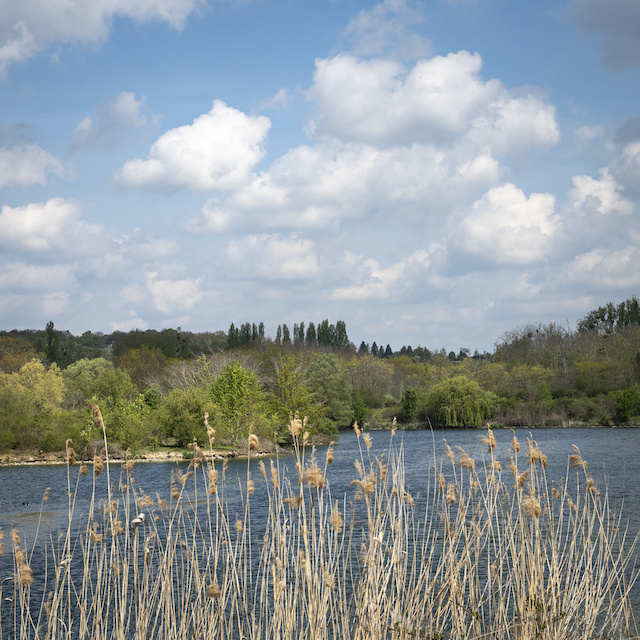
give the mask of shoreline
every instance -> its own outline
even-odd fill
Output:
[[[26,452],[24,453],[0,453],[0,467],[23,466],[51,466],[66,465],[65,452],[40,453]],[[109,457],[109,464],[124,464],[130,461],[134,463],[172,462],[189,462],[194,461],[190,451],[185,458],[185,452],[178,450],[156,452],[152,451],[143,451],[130,458],[126,458],[119,456]],[[248,454],[219,450],[215,450],[211,454],[204,455],[204,461],[221,461],[227,459],[248,459]],[[251,457],[260,458],[276,455],[272,452],[259,451],[252,453]],[[84,460],[78,459],[70,466],[93,465],[93,459]]]
[[[66,459],[64,451],[46,453],[29,451],[23,452],[0,452],[0,467],[19,466],[33,466],[40,465],[45,466],[66,465]],[[439,427],[435,428],[421,427],[398,428],[399,431],[431,430],[435,432],[447,429],[457,429],[461,430],[471,429],[480,431],[488,427],[494,430],[517,429],[575,429],[579,428],[592,429],[625,429],[640,428],[639,424],[627,424],[623,425],[611,424],[570,424],[550,426],[525,426],[513,427],[498,423],[493,424],[489,423],[480,427]],[[162,451],[143,450],[129,459],[121,456],[110,457],[109,462],[116,464],[123,464],[130,460],[135,463],[170,462],[189,462],[193,460],[193,456],[190,451],[186,452],[180,449],[170,449]],[[205,461],[221,461],[227,459],[236,459],[245,460],[249,457],[247,452],[238,452],[222,450],[214,450],[210,453],[205,454]],[[278,455],[276,451],[259,451],[251,454],[251,457],[260,458]],[[364,431],[387,431],[391,428],[373,425]],[[73,465],[88,464],[93,464],[93,459],[82,460],[78,458]],[[319,446],[328,445],[330,442],[318,441],[312,444]],[[280,453],[288,453],[289,449],[279,449]],[[338,434],[336,444],[340,443]]]

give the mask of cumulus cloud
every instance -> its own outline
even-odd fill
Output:
[[[349,300],[354,301],[377,300],[394,300],[400,298],[414,287],[418,281],[423,279],[427,274],[430,264],[429,254],[425,249],[421,249],[395,263],[383,268],[376,259],[365,259],[352,277],[360,281],[355,284],[335,289],[331,295],[331,299],[340,301]]]
[[[68,173],[60,160],[30,140],[29,128],[22,124],[16,123],[0,129],[0,188],[15,186],[23,187],[35,184],[46,185],[50,180],[51,176],[67,177]]]
[[[171,279],[158,277],[158,272],[148,271],[145,278],[147,288],[152,297],[155,308],[165,315],[176,315],[191,309],[203,298],[204,294],[200,289],[202,278]]]
[[[363,60],[348,54],[317,61],[313,84],[307,96],[314,101],[318,112],[312,128],[317,135],[377,145],[424,144],[441,145],[469,137],[478,146],[504,153],[514,150],[546,148],[558,142],[559,135],[554,108],[532,92],[506,90],[498,80],[485,80],[481,77],[482,59],[479,54],[461,52],[420,60],[410,69],[390,59]]]
[[[630,215],[633,211],[633,204],[622,196],[622,188],[606,167],[600,170],[600,179],[595,179],[589,176],[583,175],[573,177],[573,186],[569,194],[573,207],[587,214],[596,213],[605,216],[613,214]]]
[[[569,14],[581,28],[590,33],[596,34],[601,40],[605,63],[610,68],[620,70],[631,66],[640,63],[640,39],[638,35],[640,31],[640,4],[635,0],[610,0],[604,3],[600,0],[570,0],[568,6]]]
[[[501,84],[495,80],[484,82],[479,76],[482,61],[480,55],[463,51],[419,61],[409,70],[401,64],[388,59],[365,60],[346,54],[327,59],[317,60],[313,86],[308,93],[319,111],[314,123],[314,131],[319,135],[328,135],[343,139],[379,144],[402,144],[442,142],[464,132],[480,105],[484,105],[496,98],[501,90]]]
[[[555,199],[551,194],[535,193],[527,197],[524,192],[512,183],[491,189],[480,199],[474,202],[471,208],[461,221],[457,240],[462,250],[469,254],[481,257],[484,262],[497,265],[510,266],[526,265],[545,260],[553,250],[554,242],[560,228],[560,218],[555,212]]]
[[[251,177],[253,167],[261,160],[265,153],[263,145],[270,126],[270,120],[263,116],[249,116],[240,111],[227,106],[223,101],[215,100],[210,112],[195,119],[191,125],[184,125],[168,131],[153,144],[146,160],[138,159],[128,161],[115,177],[118,183],[126,187],[164,191],[206,191],[238,188]]]
[[[227,267],[240,277],[261,278],[272,280],[282,279],[287,280],[308,279],[316,277],[320,271],[314,243],[310,240],[294,235],[284,237],[279,234],[253,234],[240,239],[231,241],[226,248]]]
[[[190,14],[205,4],[203,0],[91,0],[49,0],[45,2],[38,0],[0,0],[0,78],[5,77],[12,64],[23,62],[56,43],[84,44],[101,43],[108,37],[114,17],[126,17],[138,22],[157,20],[165,22],[178,29],[182,28]]]
[[[380,149],[370,145],[330,141],[312,146],[304,145],[291,150],[258,175],[242,189],[233,193],[225,200],[211,199],[203,206],[201,214],[192,218],[185,227],[191,233],[221,233],[259,228],[337,231],[348,221],[370,216],[388,217],[390,210],[396,216],[418,216],[426,221],[434,218],[433,210],[443,212],[449,208],[453,198],[456,202],[470,192],[499,183],[502,171],[497,161],[486,153],[473,154],[472,149],[461,155],[457,150],[441,151],[429,146],[416,145]]]
[[[146,123],[147,118],[144,112],[146,105],[146,97],[137,99],[132,92],[123,91],[117,96],[109,100],[107,104],[98,107],[98,120],[97,125],[90,116],[86,116],[76,127],[70,149],[76,151],[87,148],[100,147],[111,148],[120,140],[125,132],[131,128],[140,128]]]
[[[0,211],[0,228],[4,231],[0,235],[0,247],[7,252],[24,251],[35,253],[45,253],[55,251],[63,251],[73,253],[89,253],[98,249],[102,243],[98,240],[102,237],[103,227],[100,225],[90,225],[79,218],[80,211],[77,203],[59,198],[54,198],[42,203],[33,203],[13,208],[4,204]]]
[[[640,286],[640,249],[636,246],[631,245],[616,251],[611,251],[601,248],[578,255],[570,262],[565,271],[566,278],[571,283],[589,284],[589,286],[606,290],[617,291]]]

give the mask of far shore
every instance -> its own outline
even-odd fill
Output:
[[[52,452],[16,451],[0,452],[0,466],[62,465],[66,463],[65,451]],[[639,428],[640,424],[632,423],[619,425],[611,423],[603,424],[574,423],[559,425],[537,425],[513,427],[499,423],[489,423],[478,427],[455,427],[461,430],[467,429],[480,430],[488,428],[499,430],[515,428],[524,428],[534,430],[539,428],[550,429],[563,429],[586,428],[600,429],[623,428]],[[188,462],[194,459],[192,452],[177,448],[158,450],[143,450],[133,455],[129,459],[135,463],[156,462]],[[206,460],[245,459],[249,456],[246,451],[227,450],[202,451]],[[122,464],[128,460],[123,454],[119,454],[109,456],[109,463]],[[264,451],[252,452],[251,457],[266,457],[276,455],[275,451]],[[366,427],[365,431],[377,431],[390,430],[389,426],[372,425]],[[430,430],[429,426],[416,426],[412,425],[398,430]],[[320,446],[330,444],[326,438],[309,444]],[[87,464],[92,464],[92,459],[83,460],[78,458],[74,465]],[[278,451],[285,454],[291,451],[286,448],[282,448]],[[432,431],[441,431],[446,427],[433,427]],[[339,441],[339,434],[336,438],[336,445]]]

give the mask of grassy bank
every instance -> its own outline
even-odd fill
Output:
[[[496,459],[494,433],[486,431],[484,459],[473,459],[464,449],[446,446],[444,460],[425,460],[425,488],[420,497],[407,493],[402,448],[396,446],[392,429],[388,452],[374,452],[369,435],[358,431],[359,454],[354,467],[354,502],[330,492],[332,448],[319,460],[309,445],[303,421],[294,419],[289,426],[295,449],[295,471],[289,477],[276,459],[247,466],[247,476],[241,480],[242,508],[230,510],[224,461],[214,461],[215,435],[209,427],[209,453],[193,445],[194,457],[187,471],[173,474],[169,496],[149,495],[135,483],[135,466],[124,465],[119,478],[106,455],[85,466],[75,462],[73,449],[67,449],[69,505],[68,530],[50,544],[46,571],[33,571],[30,553],[15,530],[4,543],[14,562],[12,581],[3,580],[1,598],[3,638],[158,638],[176,640],[199,638],[387,638],[614,639],[639,637],[629,598],[634,579],[635,541],[627,539],[620,515],[612,512],[606,493],[594,485],[578,449],[570,453],[566,478],[558,485],[546,477],[546,457],[534,441],[512,439],[509,459]],[[93,482],[91,509],[81,517],[74,502],[76,482]],[[263,483],[268,506],[266,519],[255,519],[253,501],[258,483]],[[97,474],[109,475],[104,496],[97,490]],[[261,445],[253,434],[246,443],[250,455]],[[102,418],[96,409],[96,427],[102,429]]]

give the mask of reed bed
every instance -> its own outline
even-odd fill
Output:
[[[495,458],[495,436],[489,429],[482,438],[487,451],[479,461],[464,450],[446,445],[444,459],[425,462],[425,485],[421,497],[410,495],[405,485],[403,452],[392,428],[388,451],[375,453],[369,435],[356,429],[360,453],[355,461],[352,497],[332,495],[329,482],[333,447],[320,460],[308,445],[303,421],[295,417],[289,425],[295,448],[295,470],[289,476],[278,459],[248,463],[246,477],[241,480],[241,509],[230,510],[225,464],[213,461],[214,430],[208,428],[209,450],[193,444],[194,460],[186,471],[173,473],[168,497],[148,495],[136,485],[132,463],[125,464],[117,478],[107,453],[88,466],[73,464],[75,455],[68,444],[69,513],[67,530],[47,544],[46,567],[34,577],[28,553],[18,531],[12,532],[13,577],[1,585],[2,638],[119,640],[143,638],[178,640],[199,638],[398,639],[614,639],[639,637],[629,597],[636,578],[634,563],[636,539],[629,539],[620,516],[594,483],[577,448],[569,455],[566,478],[554,485],[546,476],[546,457],[532,438],[521,444],[514,436],[506,461]],[[92,482],[94,488],[89,511],[77,522],[74,490],[78,482]],[[262,482],[261,502],[268,502],[267,518],[253,519],[252,496]],[[99,495],[95,480],[100,473],[108,475],[106,495]],[[253,434],[247,444],[250,457],[259,445]],[[99,409],[93,408],[96,425],[104,429]]]

